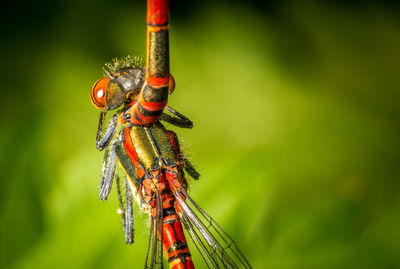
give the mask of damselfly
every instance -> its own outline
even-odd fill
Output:
[[[145,268],[162,268],[164,252],[171,268],[194,268],[194,266],[183,229],[182,224],[209,268],[252,268],[233,240],[187,193],[188,185],[184,172],[197,180],[200,175],[181,151],[178,139],[174,132],[165,128],[161,120],[182,128],[192,128],[193,124],[190,120],[170,107],[166,105],[168,96],[175,88],[174,79],[169,71],[168,28],[168,9],[166,0],[148,0],[147,27],[147,61],[146,69],[141,67],[137,58],[128,57],[120,60],[116,59],[111,63],[104,66],[106,77],[99,79],[92,88],[91,99],[95,107],[101,110],[96,139],[96,147],[100,150],[105,150],[100,187],[100,199],[106,200],[110,192],[114,177],[116,182],[126,243],[132,243],[134,238],[132,201],[134,197],[142,210],[150,216],[150,232],[149,243],[146,257]],[[115,171],[118,162],[126,174],[126,186],[125,199],[122,198],[120,180]],[[106,112],[120,108],[112,117],[104,133],[103,128]]]

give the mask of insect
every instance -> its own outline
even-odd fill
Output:
[[[169,71],[168,34],[168,9],[166,0],[148,0],[147,26],[147,59],[146,70],[142,67],[138,58],[130,57],[115,59],[104,67],[106,77],[99,79],[94,85],[91,92],[91,100],[94,106],[101,110],[96,139],[96,147],[100,150],[105,150],[100,187],[100,199],[104,201],[108,198],[114,179],[116,183],[126,243],[134,243],[133,197],[136,200],[142,211],[148,214],[150,219],[150,236],[144,268],[162,268],[164,254],[171,268],[195,268],[183,229],[183,226],[209,268],[252,268],[233,240],[187,193],[188,183],[185,172],[197,181],[200,175],[181,151],[178,139],[174,132],[165,128],[162,121],[184,128],[192,128],[193,124],[189,119],[167,105],[168,94],[172,93],[175,86],[174,79]],[[125,187],[125,203],[122,195],[120,178],[115,172],[118,162],[126,174]],[[103,126],[107,111],[116,110],[104,131]]]

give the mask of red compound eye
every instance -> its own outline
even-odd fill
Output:
[[[107,107],[106,100],[106,90],[110,79],[104,77],[95,82],[95,83],[92,88],[91,95],[91,100],[94,106],[99,109],[104,111]]]

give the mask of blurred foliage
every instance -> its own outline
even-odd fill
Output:
[[[393,1],[202,1],[192,2],[171,0],[171,69],[178,85],[168,104],[195,121],[194,130],[175,130],[182,139],[184,148],[202,174],[201,181],[192,182],[191,194],[235,239],[255,268],[400,268],[399,124],[400,46],[399,4]],[[143,268],[149,226],[145,217],[135,208],[136,242],[131,246],[125,246],[115,194],[107,204],[98,201],[98,188],[102,156],[95,148],[94,143],[98,114],[89,101],[89,92],[93,82],[102,75],[102,64],[116,56],[145,55],[145,1],[43,1],[7,2],[1,18],[1,86],[2,113],[0,127],[0,268]],[[192,247],[197,268],[206,268]]]

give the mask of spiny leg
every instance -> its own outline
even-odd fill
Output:
[[[108,155],[108,159],[106,168],[103,168],[104,172],[102,175],[100,190],[100,199],[104,201],[105,200],[107,199],[111,189],[114,176],[115,172],[116,160],[117,158],[115,150],[116,147],[119,142],[118,138],[116,138],[113,143],[111,147],[110,151]]]
[[[168,106],[167,106],[164,108],[173,114],[173,115],[166,114],[164,111],[161,116],[161,120],[165,121],[176,126],[183,128],[189,128],[189,129],[193,127],[193,122],[189,120],[189,119],[172,108]]]
[[[118,174],[115,175],[117,191],[119,204],[120,208],[118,209],[118,213],[121,214],[123,227],[125,232],[126,223],[125,222],[125,212],[124,203],[122,197],[120,183],[120,179]]]
[[[107,169],[107,163],[109,155],[109,149],[105,149],[107,150],[105,151],[103,160],[102,169],[101,180],[100,185],[101,187],[104,183],[105,176]]]
[[[133,225],[134,222],[133,217],[132,199],[132,195],[129,187],[127,181],[125,182],[126,184],[126,198],[125,200],[126,206],[124,206],[124,202],[122,197],[122,193],[120,183],[120,179],[118,175],[117,173],[115,176],[117,191],[119,203],[120,209],[119,207],[118,213],[121,214],[123,227],[125,236],[125,242],[129,244],[132,244],[134,240]]]
[[[126,198],[125,219],[125,225],[124,229],[125,233],[125,237],[126,243],[131,244],[134,242],[134,222],[133,209],[132,198],[132,194],[128,181],[128,179],[125,180],[126,186]]]
[[[114,114],[110,121],[108,125],[105,133],[103,137],[101,137],[102,132],[103,124],[106,114],[106,112],[101,112],[100,116],[99,121],[96,138],[96,148],[101,151],[102,150],[109,144],[113,136],[118,122],[118,118],[117,114]]]
[[[183,162],[185,171],[194,179],[197,180],[199,179],[200,175],[191,163],[187,158],[187,157],[182,154],[182,158],[181,156]]]

